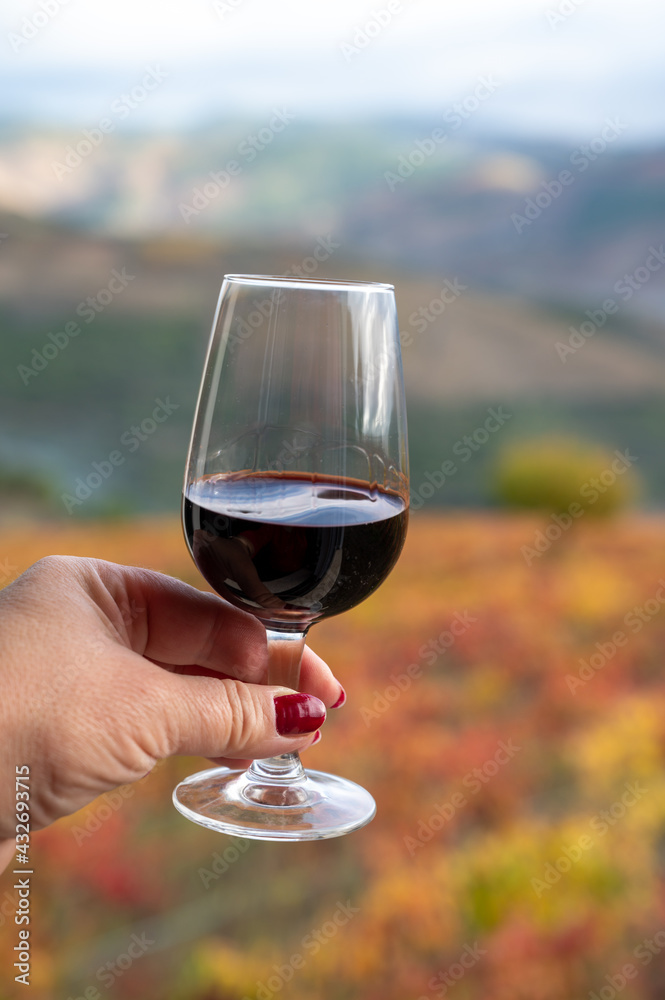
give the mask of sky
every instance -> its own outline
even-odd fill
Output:
[[[28,0],[3,0],[0,12],[0,117],[92,127],[116,99],[140,86],[149,70],[161,80],[127,115],[126,127],[187,127],[220,117],[264,115],[274,107],[284,107],[301,117],[342,118],[394,115],[433,115],[472,97],[483,81],[494,81],[491,99],[481,102],[476,124],[489,129],[582,139],[595,135],[608,117],[619,116],[627,122],[627,141],[653,141],[665,136],[665,7],[655,0],[295,0]]]

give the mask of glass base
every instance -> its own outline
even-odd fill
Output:
[[[221,833],[252,839],[275,841],[298,841],[324,839],[345,835],[364,826],[372,820],[376,811],[375,801],[365,789],[352,781],[314,770],[306,770],[298,781],[287,783],[266,778],[258,781],[247,771],[219,767],[197,773],[183,780],[174,790],[173,803],[180,813],[193,822]]]

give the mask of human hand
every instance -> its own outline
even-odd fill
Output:
[[[0,840],[13,837],[12,812],[15,766],[30,766],[31,826],[35,830],[79,809],[102,793],[145,776],[159,760],[175,754],[201,754],[221,764],[244,766],[252,759],[302,750],[311,745],[325,717],[325,707],[343,703],[343,690],[325,663],[306,646],[300,676],[300,695],[287,688],[266,685],[268,658],[265,629],[255,618],[217,598],[159,573],[91,559],[54,556],[39,561],[0,594],[0,734]]]
[[[269,590],[260,578],[253,561],[253,554],[250,543],[241,536],[233,538],[222,538],[204,529],[198,529],[193,532],[192,550],[195,561],[207,580],[232,578],[246,597],[265,608],[283,608],[285,603]]]

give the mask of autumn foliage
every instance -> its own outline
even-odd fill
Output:
[[[238,842],[187,823],[171,806],[170,789],[183,776],[206,765],[198,759],[166,761],[139,785],[103,799],[34,837],[32,1000],[73,997],[177,1000],[310,999],[333,1000],[579,1000],[590,996],[648,1000],[665,994],[665,521],[653,519],[579,520],[575,531],[528,561],[523,553],[546,522],[545,515],[414,517],[403,558],[381,591],[355,610],[314,628],[309,641],[329,661],[348,690],[348,704],[328,717],[321,744],[306,754],[306,764],[346,775],[370,788],[378,802],[378,817],[364,830],[340,840],[291,845]],[[0,536],[6,580],[46,552],[67,552],[150,566],[202,586],[175,523],[26,528]],[[14,995],[11,918],[0,916],[1,994]],[[133,934],[153,943],[124,969]],[[12,876],[6,873],[0,886],[2,901],[12,900]]]

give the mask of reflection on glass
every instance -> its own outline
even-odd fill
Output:
[[[298,689],[300,660],[307,630],[316,622],[354,607],[382,583],[399,556],[407,529],[409,493],[404,402],[396,311],[391,285],[231,275],[224,280],[205,367],[185,477],[182,514],[186,539],[197,567],[219,595],[263,621],[268,636],[269,683]],[[367,824],[376,811],[372,796],[353,782],[316,771],[304,771],[296,753],[254,762],[247,772],[219,768],[184,780],[173,793],[176,806],[189,819],[222,832],[264,839],[316,839],[344,834]]]

